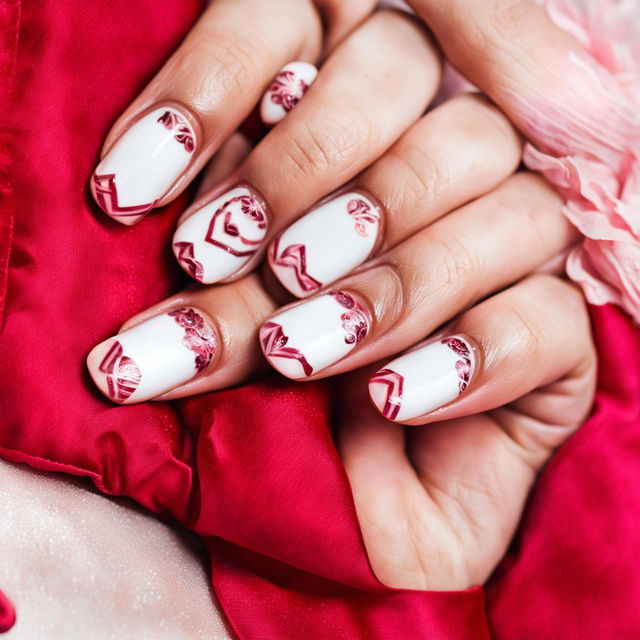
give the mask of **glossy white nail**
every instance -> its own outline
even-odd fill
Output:
[[[348,192],[327,201],[301,218],[289,227],[271,243],[269,250],[269,263],[278,280],[296,297],[305,297],[345,275],[367,259],[376,244],[380,225],[380,211],[374,203],[360,192]]]
[[[473,374],[475,361],[473,349],[462,337],[456,336],[438,339],[430,342],[394,360],[369,380],[369,390],[372,401],[381,413],[390,420],[409,420],[426,414],[456,399],[467,387]]]
[[[173,249],[176,257],[183,269],[199,282],[210,284],[224,279],[238,272],[261,248],[268,226],[268,219],[263,202],[247,185],[239,185],[203,207],[178,226],[173,238]]]
[[[364,306],[357,301],[351,294],[341,291],[332,291],[317,298],[296,305],[274,316],[260,328],[260,341],[264,354],[272,366],[285,376],[295,379],[308,377],[343,358],[366,337],[371,325],[370,315]]]
[[[179,111],[170,107],[159,107],[138,120],[118,139],[95,170],[91,180],[91,190],[94,198],[101,208],[114,219],[126,225],[133,225],[154,207],[186,169],[190,163],[196,147],[196,135],[187,118]]]
[[[291,62],[282,68],[263,97],[260,108],[260,115],[263,122],[268,125],[274,125],[280,121],[293,109],[316,78],[318,71],[314,65],[304,62]]]
[[[217,349],[217,338],[213,329],[199,312],[193,308],[184,307],[156,316],[97,345],[90,353],[87,359],[87,366],[94,381],[100,390],[115,402],[122,404],[131,404],[151,399],[183,384],[205,370],[214,357]]]

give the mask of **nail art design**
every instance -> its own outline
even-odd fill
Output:
[[[473,374],[474,362],[474,354],[469,344],[461,337],[455,336],[430,342],[394,360],[369,380],[369,388],[371,399],[380,412],[390,420],[409,420],[426,414],[454,400],[466,390]]]
[[[403,393],[404,379],[402,375],[390,369],[381,369],[377,374],[370,379],[369,385],[375,389],[379,387],[383,387],[384,398],[384,405],[378,407],[383,415],[391,420],[396,418],[400,409]]]
[[[464,342],[458,338],[445,338],[440,342],[446,345],[461,358],[455,362],[455,367],[459,380],[459,394],[465,391],[470,380],[472,363],[471,359],[472,355],[470,350]]]
[[[332,291],[319,297],[297,305],[282,312],[263,325],[260,331],[260,342],[264,353],[271,365],[284,375],[294,379],[307,377],[340,360],[365,338],[369,331],[371,324],[370,315],[364,306],[352,295],[343,291]]]
[[[102,392],[114,401],[123,404],[148,400],[168,391],[188,381],[205,370],[214,358],[217,347],[217,338],[213,329],[199,312],[190,307],[182,307],[152,318],[102,343],[93,349],[86,360],[89,370],[96,384]]]
[[[268,228],[268,219],[265,209],[257,195],[246,186],[238,186],[202,208],[186,220],[177,228],[173,241],[173,248],[177,259],[183,268],[199,281],[208,284],[216,282],[236,273],[257,253],[262,244]]]
[[[130,127],[115,143],[97,167],[91,180],[91,191],[98,205],[110,216],[126,225],[134,224],[153,208],[190,164],[196,147],[196,135],[185,116],[172,107],[161,107],[148,113]]]
[[[286,65],[276,77],[264,96],[261,105],[261,118],[266,125],[273,125],[283,119],[287,113],[293,109],[316,78],[318,72],[315,66],[304,62],[293,62]]]
[[[192,277],[200,282],[203,282],[204,273],[204,269],[202,264],[194,258],[194,245],[190,242],[179,242],[174,244],[174,248],[176,257],[181,265]]]
[[[99,365],[99,370],[106,374],[107,387],[109,397],[118,402],[123,402],[131,396],[139,384],[141,377],[140,369],[132,359],[123,355],[123,346],[116,340]]]
[[[380,227],[380,210],[362,193],[348,192],[329,200],[299,219],[274,240],[269,249],[269,261],[274,273],[283,285],[295,296],[304,297],[347,274],[369,257],[376,244]]]

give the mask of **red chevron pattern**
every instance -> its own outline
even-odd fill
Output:
[[[91,184],[93,194],[96,201],[103,210],[113,217],[131,217],[136,216],[141,217],[153,209],[158,201],[158,199],[148,204],[128,206],[121,206],[118,201],[118,196],[115,181],[115,174],[104,174],[102,175],[94,174]]]
[[[285,346],[289,339],[284,333],[281,325],[273,322],[268,322],[261,327],[260,332],[260,340],[264,353],[268,358],[272,358],[276,357],[288,359],[295,359],[300,363],[306,376],[312,375],[313,369],[308,362],[302,352],[297,349]]]
[[[99,366],[99,370],[106,374],[108,394],[111,399],[117,402],[124,402],[130,397],[139,385],[141,378],[140,370],[136,363],[130,358],[123,355],[123,346],[117,341],[112,344],[110,349],[103,359]]]
[[[300,288],[305,292],[311,292],[321,288],[323,284],[307,273],[306,248],[304,244],[295,244],[287,246],[279,255],[279,248],[280,238],[276,238],[270,248],[270,255],[273,265],[293,270]]]
[[[386,394],[385,403],[381,413],[390,420],[396,419],[401,406],[403,391],[404,379],[402,375],[397,372],[390,369],[383,369],[370,379],[369,383],[370,387],[377,384],[384,385]]]
[[[204,267],[194,256],[194,244],[190,242],[178,242],[173,245],[177,253],[176,254],[178,260],[193,277],[200,282],[203,282],[204,276]]]

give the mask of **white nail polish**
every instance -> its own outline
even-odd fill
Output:
[[[314,65],[304,62],[291,62],[282,68],[263,97],[260,109],[261,120],[268,125],[273,125],[281,121],[298,102],[316,78],[318,71]]]
[[[210,284],[224,279],[236,273],[258,252],[261,247],[268,228],[268,219],[263,201],[245,185],[239,185],[203,207],[183,222],[176,230],[173,240],[173,249],[177,259],[184,270],[200,282]]]
[[[122,404],[136,403],[151,399],[188,381],[205,370],[214,357],[217,347],[217,338],[213,329],[199,312],[191,308],[183,307],[150,319],[101,343],[92,350],[87,359],[87,366],[94,381],[100,390],[115,402]]]
[[[413,419],[428,413],[456,399],[467,387],[473,374],[475,361],[473,350],[465,340],[458,336],[437,339],[394,360],[369,380],[369,390],[371,399],[382,414],[389,419],[402,421]]]
[[[196,145],[196,135],[187,118],[179,111],[170,107],[159,107],[143,117],[130,127],[116,142],[95,170],[91,180],[91,190],[95,200],[103,210],[117,221],[127,225],[134,224],[153,208],[190,164]]]
[[[285,376],[295,379],[308,377],[343,358],[366,337],[371,325],[369,313],[351,294],[340,291],[332,291],[317,298],[301,303],[274,316],[260,328],[260,341],[264,354],[272,366]]]
[[[380,212],[377,206],[360,192],[348,192],[326,202],[299,219],[274,240],[269,249],[269,263],[275,275],[290,292],[298,297],[305,297],[345,275],[366,260],[371,253],[376,243],[380,226]]]

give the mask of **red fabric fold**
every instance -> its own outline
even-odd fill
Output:
[[[489,586],[487,614],[483,589],[451,593],[396,591],[381,586],[370,571],[345,475],[330,437],[331,393],[325,384],[297,385],[274,377],[237,389],[211,394],[179,403],[115,407],[92,387],[83,360],[93,345],[113,334],[124,320],[183,286],[184,280],[168,249],[168,238],[188,195],[130,229],[111,222],[91,204],[86,186],[106,132],[115,119],[179,43],[202,10],[200,1],[98,0],[91,2],[24,1],[19,24],[16,1],[3,4],[1,16],[20,36],[12,101],[0,93],[6,133],[0,169],[13,185],[16,210],[14,231],[0,240],[0,283],[6,277],[5,321],[0,338],[0,405],[0,454],[6,459],[25,462],[37,468],[87,476],[103,492],[129,496],[154,512],[173,517],[205,538],[212,556],[212,586],[233,629],[240,638],[434,638],[438,640],[504,638],[615,638],[640,636],[640,612],[631,604],[640,593],[636,559],[640,471],[640,337],[626,316],[611,307],[592,310],[602,363],[599,395],[593,417],[552,462],[536,490],[513,548]],[[4,192],[0,190],[3,226],[13,217]],[[2,38],[0,64],[11,57],[9,40]],[[2,262],[2,247],[11,248],[9,265]]]

